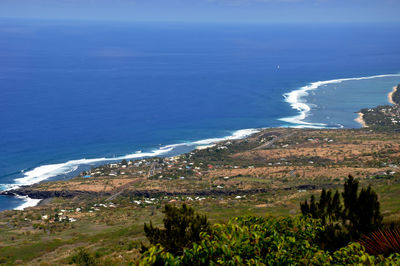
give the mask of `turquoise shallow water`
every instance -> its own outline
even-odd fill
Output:
[[[228,136],[243,137],[249,132],[237,130],[282,126],[303,126],[319,124],[330,127],[359,127],[353,121],[355,112],[366,105],[374,106],[385,101],[386,95],[399,79],[389,78],[331,84],[311,92],[304,99],[311,109],[304,120],[291,123],[279,119],[299,116],[299,110],[291,108],[284,95],[317,81],[395,73],[400,73],[400,38],[397,24],[326,24],[320,25],[302,24],[244,25],[212,24],[163,24],[147,23],[135,24],[0,20],[0,186],[5,189],[11,186],[28,184],[51,179],[68,178],[91,166],[123,158],[135,159],[144,156],[166,156],[187,151],[198,145],[215,141]],[[0,197],[0,210],[14,208],[26,200]]]
[[[391,92],[393,87],[400,83],[400,77],[386,77],[377,79],[354,81],[349,81],[338,84],[331,84],[323,87],[317,90],[307,98],[309,103],[313,104],[314,108],[307,120],[310,121],[324,121],[325,124],[332,125],[339,124],[347,128],[356,127],[360,127],[360,124],[354,121],[357,116],[356,112],[363,108],[373,107],[379,105],[388,105],[388,93]],[[333,106],[332,101],[336,101],[341,102],[335,107]]]
[[[297,123],[302,127],[316,127],[339,128],[356,128],[362,126],[354,120],[359,116],[355,113],[364,108],[390,104],[388,100],[388,93],[391,92],[393,87],[400,83],[400,74],[388,74],[385,75],[348,78],[318,82],[313,82],[303,87],[298,90],[294,90],[285,97],[295,110],[299,110],[301,115],[283,119],[293,123]]]

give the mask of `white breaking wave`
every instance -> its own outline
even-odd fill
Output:
[[[27,196],[15,196],[18,198],[24,200],[24,203],[19,206],[13,209],[16,210],[24,210],[25,208],[32,207],[36,206],[41,200],[42,199],[34,199],[30,198]]]
[[[221,141],[230,140],[241,139],[258,132],[261,130],[255,129],[241,129],[243,130],[238,130],[234,132],[231,136],[220,138],[213,138],[196,141],[191,143],[193,145],[206,145],[216,143]]]
[[[322,81],[313,82],[296,90],[284,94],[285,101],[289,103],[291,107],[299,112],[299,114],[295,116],[278,119],[281,121],[287,122],[296,125],[292,127],[301,128],[323,128],[327,126],[326,124],[322,123],[312,123],[304,121],[311,109],[310,105],[305,102],[304,97],[308,96],[308,92],[315,90],[324,85],[330,84],[341,83],[346,81],[365,80],[378,78],[391,77],[399,77],[400,74],[386,74],[382,75],[378,75],[362,77],[337,79]]]
[[[167,148],[163,147],[158,150],[152,152],[144,153],[136,153],[118,157],[108,158],[103,157],[103,158],[86,159],[72,160],[64,163],[54,164],[45,165],[37,167],[32,170],[28,171],[24,173],[24,177],[15,179],[16,185],[31,185],[42,181],[52,177],[69,173],[77,170],[79,166],[84,165],[90,165],[101,162],[113,161],[117,161],[125,159],[133,159],[145,157],[152,157],[160,155],[168,152],[174,149],[171,147]]]
[[[181,146],[189,146],[205,145],[227,140],[240,139],[260,131],[256,129],[244,129],[236,131],[231,135],[223,138],[213,138],[192,142],[168,145],[147,153],[139,152],[118,157],[108,158],[102,157],[104,158],[82,159],[68,161],[64,163],[52,164],[44,165],[37,167],[32,170],[23,172],[24,176],[20,178],[15,179],[15,184],[6,185],[8,190],[17,188],[23,185],[31,185],[53,177],[70,173],[76,170],[83,165],[92,165],[98,163],[112,161],[120,161],[124,159],[135,159],[147,157],[153,157],[165,154],[172,151],[175,148]]]

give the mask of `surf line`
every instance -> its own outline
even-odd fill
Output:
[[[72,160],[62,163],[42,165],[28,171],[23,172],[23,177],[14,179],[15,184],[8,184],[6,190],[14,189],[24,185],[31,185],[59,175],[67,174],[76,170],[81,166],[86,165],[92,165],[104,162],[108,162],[136,159],[154,157],[170,153],[178,146],[194,147],[200,145],[206,145],[215,143],[226,140],[241,139],[260,131],[257,129],[242,129],[234,131],[231,135],[225,137],[205,139],[191,142],[186,142],[164,146],[149,152],[138,152],[122,156],[110,158],[105,157],[101,158],[85,159]]]
[[[292,108],[298,111],[297,115],[289,117],[281,118],[278,120],[293,124],[293,127],[306,128],[325,128],[328,124],[320,123],[313,123],[304,121],[307,117],[312,108],[307,104],[304,97],[308,96],[309,91],[315,90],[324,85],[331,84],[336,84],[348,81],[352,81],[374,79],[378,78],[391,77],[400,77],[400,74],[383,74],[381,75],[376,75],[370,76],[349,78],[335,79],[323,81],[318,81],[310,83],[300,88],[287,93],[283,94],[283,96],[286,102],[289,103]]]

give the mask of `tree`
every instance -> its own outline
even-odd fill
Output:
[[[350,175],[344,186],[344,191],[342,194],[344,201],[344,206],[343,221],[352,237],[353,238],[358,238],[362,234],[371,232],[379,228],[382,221],[382,217],[380,213],[380,204],[377,195],[369,185],[367,189],[363,188],[358,195],[358,181],[351,176]]]
[[[98,265],[98,264],[94,256],[90,253],[84,248],[78,248],[76,254],[72,256],[71,261],[73,263],[80,266],[94,266]]]
[[[340,195],[337,190],[332,198],[332,191],[327,192],[324,188],[321,193],[320,200],[316,204],[314,195],[312,195],[310,199],[310,204],[306,199],[304,203],[300,203],[301,210],[303,215],[310,214],[313,218],[317,219],[321,219],[324,225],[334,223],[340,219],[342,215],[342,208],[340,200]]]
[[[176,255],[181,254],[184,248],[191,248],[193,243],[199,242],[201,240],[200,235],[201,232],[210,232],[210,225],[206,216],[195,213],[194,209],[184,204],[179,208],[166,203],[164,211],[165,216],[163,220],[164,228],[162,229],[153,226],[151,221],[149,225],[144,224],[144,229],[146,236],[152,245],[160,244],[167,251]]]
[[[380,213],[380,204],[378,200],[377,194],[374,192],[370,186],[366,189],[362,189],[358,197],[357,204],[358,202],[358,208],[355,210],[357,215],[355,216],[358,218],[353,226],[357,228],[360,233],[368,233],[378,229],[380,226],[382,221],[382,217]]]
[[[382,217],[380,213],[380,206],[377,195],[370,186],[366,189],[363,188],[358,194],[359,182],[350,175],[344,185],[344,191],[340,194],[337,190],[332,198],[332,191],[322,190],[320,198],[318,202],[315,201],[315,197],[311,195],[310,202],[306,201],[300,204],[301,210],[303,215],[310,215],[314,218],[321,219],[322,223],[325,227],[325,231],[322,232],[320,236],[321,244],[327,249],[334,250],[344,245],[350,241],[357,239],[363,234],[369,233],[379,228],[382,221]]]

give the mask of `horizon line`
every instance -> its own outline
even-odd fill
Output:
[[[283,21],[279,20],[263,21],[257,21],[245,20],[241,21],[225,20],[162,20],[141,20],[125,19],[103,18],[102,19],[96,18],[51,18],[29,17],[0,17],[0,21],[5,20],[17,20],[21,21],[25,20],[30,21],[36,21],[71,22],[90,22],[97,23],[95,22],[122,23],[178,23],[201,24],[252,24],[250,25],[259,24],[400,24],[400,20],[371,21],[357,20],[352,21],[350,20],[341,20],[336,21],[332,20],[328,21],[318,20],[301,20]]]

